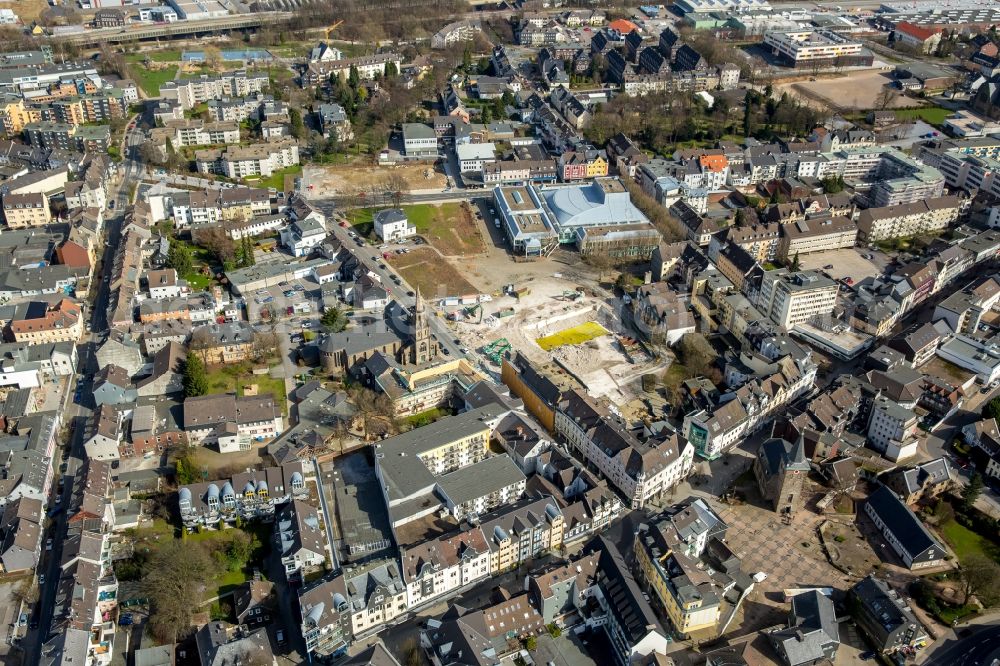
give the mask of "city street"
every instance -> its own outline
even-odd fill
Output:
[[[46,584],[40,587],[39,600],[34,618],[38,624],[37,630],[30,630],[22,643],[26,664],[39,664],[41,647],[52,631],[62,549],[67,533],[67,510],[79,478],[85,455],[83,447],[90,411],[87,407],[72,401],[78,385],[87,386],[87,374],[96,371],[96,361],[93,355],[101,338],[101,332],[107,329],[106,309],[109,297],[109,286],[95,274],[93,283],[98,285],[98,295],[90,314],[91,333],[78,344],[78,362],[77,373],[67,387],[62,410],[63,423],[72,429],[62,498],[59,511],[49,534],[53,540],[53,547],[38,569],[45,576]],[[106,242],[102,266],[110,267],[118,241],[131,186],[136,180],[140,166],[130,158],[130,150],[122,168],[122,178],[112,188],[111,196],[119,213],[106,219]],[[138,130],[126,135],[129,148],[139,145],[143,139]],[[57,489],[54,485],[48,506],[56,506],[55,497]],[[90,404],[90,391],[84,391],[83,402]]]

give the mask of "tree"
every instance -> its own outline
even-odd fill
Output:
[[[219,48],[211,45],[207,45],[203,48],[204,58],[204,63],[213,69],[220,69],[223,64],[222,54]]]
[[[39,599],[38,588],[34,583],[34,579],[29,577],[22,580],[13,591],[13,596],[15,600],[29,606],[34,604]]]
[[[170,540],[160,545],[151,558],[142,583],[142,589],[151,602],[150,626],[155,636],[163,642],[175,643],[180,635],[190,627],[193,614],[201,604],[203,592],[214,573],[213,563],[202,546]]]
[[[796,252],[793,257],[789,265],[789,270],[793,272],[798,272],[801,267],[800,260],[798,251]]]
[[[715,361],[718,355],[705,336],[698,333],[687,333],[681,338],[676,348],[676,355],[692,376],[706,376],[716,374]]]
[[[153,142],[148,140],[141,143],[136,152],[136,156],[140,162],[147,164],[155,164],[159,165],[164,163],[163,155]]]
[[[961,494],[962,500],[962,508],[967,511],[973,507],[976,501],[982,493],[984,485],[983,479],[980,473],[976,472],[973,475],[969,483],[963,490]]]
[[[386,64],[384,74],[385,78],[393,78],[398,76],[398,69],[395,63],[391,61]]]
[[[884,85],[877,97],[875,103],[875,108],[878,110],[884,110],[891,106],[896,99],[900,96],[900,92],[895,87],[888,85]]]
[[[193,269],[193,263],[191,253],[188,247],[180,243],[175,242],[170,244],[168,255],[167,264],[177,272],[177,274],[182,276],[190,273]]]
[[[845,188],[845,184],[843,178],[835,175],[825,177],[821,180],[825,193],[830,194],[834,194],[842,192]]]
[[[349,70],[348,79],[348,83],[349,87],[356,90],[360,82],[360,76],[359,71],[355,65],[351,65]]]
[[[235,243],[226,230],[217,226],[199,232],[198,237],[198,243],[207,249],[213,255],[217,262],[224,265],[228,262],[233,262],[236,258],[235,247]]]
[[[525,640],[524,644],[526,649],[529,651],[533,651],[537,649],[537,640],[535,636],[529,635]]]
[[[305,134],[305,128],[301,112],[296,108],[293,107],[289,109],[289,116],[290,130],[293,137],[300,140]]]
[[[331,332],[338,333],[344,330],[347,326],[347,318],[341,309],[337,307],[332,307],[326,309],[321,318],[321,324]]]
[[[989,402],[985,404],[982,410],[982,416],[985,418],[992,418],[998,420],[1000,423],[1000,396],[992,398]]]
[[[975,595],[981,604],[986,607],[995,606],[1000,600],[1000,586],[996,585],[1000,577],[1000,565],[986,555],[976,554],[964,558],[961,563],[960,575],[964,585],[963,590],[964,594],[963,603],[968,604],[971,596]]]
[[[208,384],[207,375],[203,361],[196,353],[189,352],[184,363],[183,374],[183,383],[186,397],[194,397],[208,394]]]

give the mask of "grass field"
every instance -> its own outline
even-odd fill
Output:
[[[426,204],[411,205],[402,207],[408,219],[416,228],[418,233],[443,254],[447,256],[470,256],[484,253],[485,247],[481,233],[470,210],[462,204],[457,202],[438,205]],[[359,235],[369,237],[373,230],[373,217],[376,211],[369,209],[356,209],[345,212],[345,217]]]
[[[960,562],[971,557],[984,556],[996,559],[1000,558],[997,547],[989,540],[960,524],[954,519],[941,526],[941,531],[946,540],[958,558]]]
[[[946,119],[954,113],[953,111],[939,107],[926,107],[914,109],[899,109],[894,112],[898,120],[923,120],[929,124],[939,127],[943,125]]]
[[[172,65],[154,70],[145,68],[141,63],[136,63],[129,67],[133,80],[140,86],[147,96],[158,96],[160,86],[167,82],[175,79],[178,68]]]
[[[129,54],[125,56],[127,62],[132,63],[143,63],[147,58],[153,62],[168,63],[179,62],[181,59],[181,50],[166,49],[168,50],[150,51],[142,51]]]
[[[284,380],[279,378],[272,378],[268,375],[252,375],[248,367],[244,368],[238,365],[217,368],[208,373],[209,392],[213,394],[234,392],[240,396],[244,395],[243,387],[252,384],[257,384],[258,396],[270,393],[274,396],[275,403],[281,407],[283,414],[287,415],[287,404]],[[237,369],[247,371],[243,372],[236,372]]]
[[[290,191],[294,183],[294,177],[301,176],[302,170],[302,165],[294,165],[294,166],[283,169],[273,173],[269,177],[258,180],[254,185],[260,187],[274,188],[279,190]],[[292,179],[286,179],[286,176],[292,176]]]
[[[426,298],[438,298],[446,296],[456,296],[478,292],[448,261],[444,260],[431,248],[419,247],[406,254],[392,259],[392,265],[413,289],[419,288]]]
[[[579,325],[565,329],[554,334],[536,339],[536,343],[544,350],[548,351],[566,345],[578,345],[593,339],[609,334],[605,328],[596,322],[586,322]]]

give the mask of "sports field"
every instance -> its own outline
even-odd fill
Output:
[[[609,334],[605,328],[596,322],[585,322],[585,323],[560,331],[551,335],[536,339],[536,343],[544,350],[548,351],[566,345],[578,345],[593,339]]]

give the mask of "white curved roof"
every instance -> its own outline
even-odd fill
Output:
[[[649,221],[631,202],[628,192],[604,192],[598,182],[582,186],[561,187],[543,190],[542,195],[558,224],[563,229],[585,226],[606,226]]]

